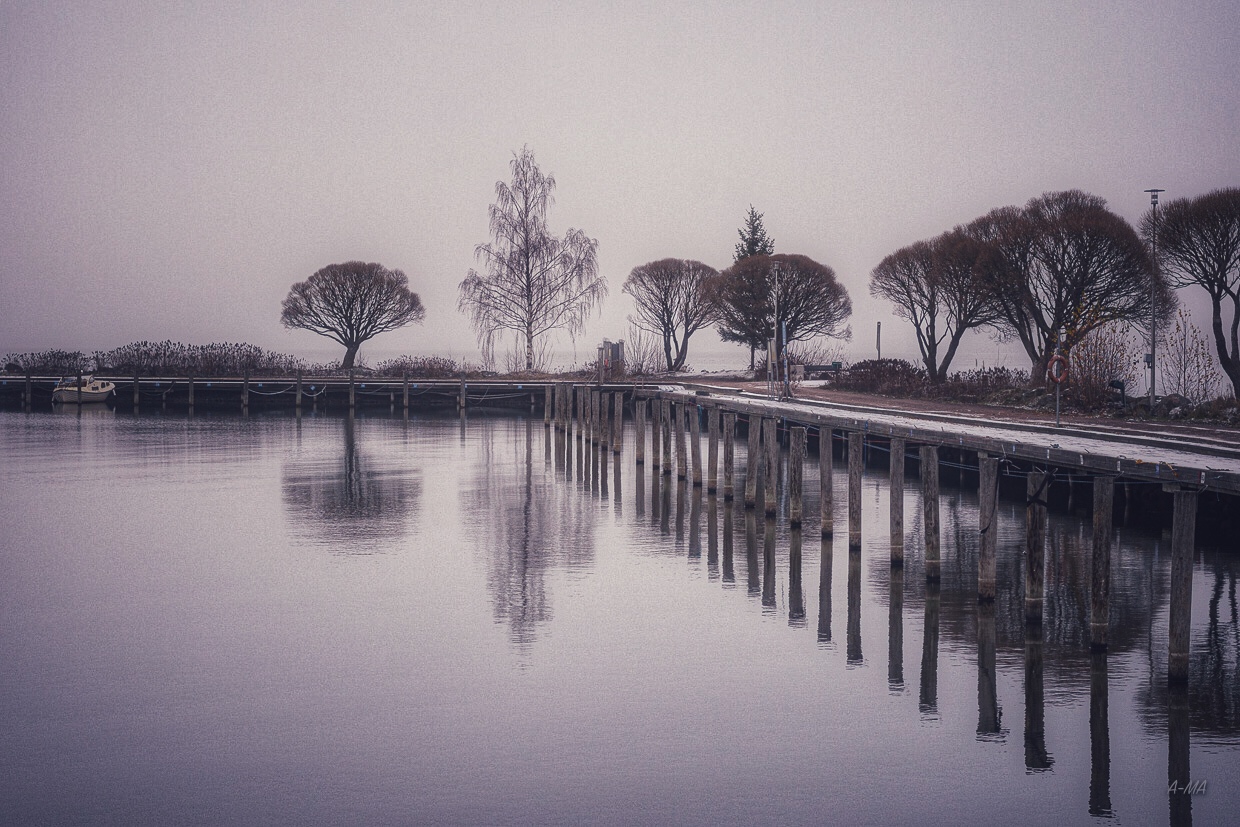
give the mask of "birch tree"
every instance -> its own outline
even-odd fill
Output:
[[[599,275],[596,255],[598,242],[577,229],[568,229],[562,238],[551,235],[547,225],[547,211],[554,202],[555,178],[541,171],[527,146],[511,160],[512,181],[496,183],[496,200],[489,210],[489,228],[494,241],[476,246],[475,255],[481,269],[471,269],[459,286],[458,309],[468,313],[486,359],[492,361],[496,338],[506,332],[515,333],[525,346],[526,371],[535,369],[535,341],[554,331],[563,330],[573,337],[581,332],[590,313],[600,305],[607,292],[606,280]]]

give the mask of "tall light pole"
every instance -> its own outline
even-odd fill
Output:
[[[779,261],[772,263],[774,287],[774,316],[772,329],[773,333],[772,345],[768,350],[768,391],[771,396],[775,396],[779,381],[778,373],[780,361],[779,348]]]
[[[1150,415],[1153,415],[1155,403],[1156,355],[1156,331],[1158,280],[1159,271],[1157,256],[1157,216],[1158,194],[1166,190],[1153,188],[1144,191],[1150,195],[1152,211],[1152,229],[1151,238],[1153,271],[1150,292],[1150,300],[1151,304],[1149,352],[1148,356],[1150,376],[1149,393],[1149,405]]]

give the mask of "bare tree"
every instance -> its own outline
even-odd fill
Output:
[[[1001,331],[1020,340],[1030,358],[1033,377],[1044,375],[1061,331],[1068,332],[1062,346],[1067,352],[1093,329],[1113,320],[1137,322],[1149,317],[1152,283],[1161,317],[1168,318],[1177,303],[1165,280],[1156,279],[1145,246],[1129,224],[1106,208],[1104,199],[1076,190],[1045,194],[1030,201],[1022,211],[1012,207],[996,210],[966,226],[965,232],[989,244],[996,254],[982,273],[1002,316]]]
[[[892,301],[897,315],[911,322],[914,327],[923,363],[932,382],[937,384],[945,380],[950,365],[965,333],[971,329],[996,322],[998,318],[997,306],[990,292],[983,288],[981,277],[985,269],[987,257],[993,254],[987,246],[957,228],[928,242],[917,242],[886,257],[871,273],[870,293]],[[940,349],[946,342],[940,361]]]
[[[1197,286],[1205,290],[1211,301],[1211,327],[1217,358],[1232,385],[1234,395],[1240,399],[1240,258],[1240,188],[1228,188],[1214,191],[1192,199],[1177,199],[1168,203],[1161,212],[1157,226],[1157,246],[1161,268],[1171,283],[1178,287]],[[1152,211],[1144,217],[1142,228],[1147,239],[1152,237],[1154,229]]]
[[[484,358],[491,361],[496,335],[511,330],[524,339],[527,371],[534,368],[536,339],[561,328],[573,336],[580,333],[590,312],[598,306],[607,293],[606,281],[598,272],[596,254],[598,242],[580,230],[569,229],[561,239],[549,234],[546,221],[548,209],[554,202],[555,178],[541,172],[527,146],[511,160],[512,183],[496,182],[496,201],[489,209],[492,243],[480,244],[474,251],[483,271],[471,270],[459,286],[458,309],[468,312],[484,352]]]
[[[281,322],[287,328],[308,330],[341,343],[347,349],[340,368],[352,369],[360,344],[381,333],[423,320],[425,312],[419,296],[409,290],[407,277],[399,270],[389,270],[380,264],[351,261],[322,268],[305,281],[293,284],[282,306]]]
[[[781,254],[772,256],[758,255],[743,258],[711,281],[709,293],[719,315],[718,325],[722,339],[747,344],[751,347],[751,368],[754,349],[781,331],[780,349],[791,342],[808,340],[818,336],[851,338],[851,331],[846,322],[852,311],[851,300],[831,268],[802,255]],[[778,299],[776,303],[776,280],[775,265],[778,265]],[[778,303],[778,319],[774,314]]]
[[[1192,319],[1191,314],[1186,308],[1180,307],[1172,323],[1164,328],[1159,338],[1159,348],[1164,361],[1159,375],[1165,392],[1179,394],[1194,403],[1207,402],[1219,394],[1221,376],[1208,340]]]
[[[631,319],[635,325],[662,338],[665,363],[667,371],[678,371],[684,369],[689,339],[696,332],[714,321],[717,312],[705,292],[704,285],[719,274],[716,270],[698,261],[667,258],[633,268],[621,291],[633,297],[637,312],[636,317]]]

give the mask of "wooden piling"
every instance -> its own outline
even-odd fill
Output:
[[[612,434],[611,411],[613,394],[606,392],[599,392],[599,440],[601,448],[605,451],[609,450]]]
[[[717,492],[718,484],[718,465],[719,409],[712,404],[707,410],[708,436],[707,469],[707,494],[713,494]]]
[[[805,426],[793,426],[790,431],[789,468],[789,523],[794,528],[800,528],[802,522],[803,500],[803,478],[807,439]]]
[[[763,464],[764,471],[762,483],[764,500],[764,514],[773,520],[777,513],[778,497],[778,479],[780,467],[779,461],[778,432],[778,421],[773,418],[763,418],[762,425],[763,451],[764,451]]]
[[[685,421],[686,407],[683,403],[675,402],[673,406],[674,427],[676,450],[677,476],[678,480],[685,480],[688,476],[688,459],[686,449]]]
[[[993,602],[996,597],[996,573],[998,478],[998,458],[980,457],[979,462],[979,546],[978,569],[978,600],[984,602]]]
[[[544,427],[550,427],[553,404],[559,402],[559,388],[557,385],[553,391],[553,385],[549,384],[544,387]]]
[[[140,404],[140,392],[139,377],[136,372],[133,377],[133,408],[135,413],[138,412]],[[243,411],[245,407],[245,401],[243,398]]]
[[[27,413],[31,412],[33,400],[33,389],[31,371],[27,369],[25,373],[24,402],[24,408]]]
[[[819,434],[819,469],[820,491],[820,529],[822,537],[831,537],[833,533],[834,520],[833,493],[833,429],[820,427]]]
[[[761,466],[760,437],[761,431],[760,419],[750,412],[747,416],[747,449],[744,503],[746,509],[753,509],[756,504],[756,496],[758,477]]]
[[[860,550],[862,537],[861,522],[862,506],[861,502],[862,488],[863,444],[864,436],[861,432],[850,432],[848,436],[848,544],[850,550]]]
[[[1090,638],[1091,648],[1095,651],[1105,650],[1108,646],[1109,608],[1109,582],[1112,534],[1113,497],[1115,477],[1099,476],[1093,479],[1093,539],[1091,559],[1091,629]]]
[[[407,374],[402,376],[402,409],[407,414],[409,407],[409,380]],[[300,385],[300,374],[299,376],[299,387]]]
[[[923,445],[920,450],[923,503],[925,559],[925,571],[927,581],[938,582],[941,574],[940,553],[939,484],[939,464],[938,447],[933,445]]]
[[[76,398],[76,402],[79,408],[79,413],[82,402],[82,374],[80,370],[77,375]]]
[[[1197,491],[1174,487],[1173,492],[1173,517],[1171,547],[1171,567],[1168,666],[1168,682],[1174,684],[1183,684],[1188,682],[1191,608],[1192,563],[1198,495]]]
[[[350,411],[354,410],[356,406],[355,393],[355,379],[353,370],[350,370],[348,376],[348,403]]]
[[[670,399],[662,399],[660,416],[662,439],[662,474],[669,477],[672,472],[672,403]]]
[[[466,394],[467,390],[466,385],[466,377],[463,371],[460,376],[460,380],[458,400],[458,408],[463,411],[467,406],[467,399]]]
[[[623,392],[614,393],[613,433],[611,442],[613,454],[620,455],[622,451],[623,443],[623,426],[624,396]]]
[[[249,397],[249,387],[250,375],[248,370],[244,372],[243,381],[243,387],[241,400],[243,413],[248,413]]]
[[[652,475],[661,474],[662,466],[661,409],[661,400],[653,399],[650,403],[650,415]]]
[[[890,534],[890,565],[894,567],[902,567],[904,563],[904,496],[905,440],[901,438],[891,438],[889,448]]]
[[[635,397],[634,401],[635,465],[645,465],[645,444],[646,412],[648,405],[647,401]]]
[[[688,406],[687,411],[690,423],[690,455],[692,467],[692,483],[695,488],[701,488],[703,481],[701,451],[700,417],[699,408],[695,404]]]
[[[1045,542],[1047,522],[1047,510],[1046,499],[1050,476],[1047,472],[1029,472],[1027,479],[1025,580],[1025,620],[1028,625],[1041,625],[1043,617],[1044,576],[1045,568]]]
[[[195,403],[195,378],[193,374],[190,374],[187,379],[187,403],[190,413],[192,413]]]
[[[734,498],[734,449],[736,414],[729,412],[722,415],[723,440],[723,493],[725,502],[732,502]]]
[[[603,395],[597,391],[590,391],[590,445],[599,445],[599,440],[603,434],[599,420],[599,410],[603,401]]]

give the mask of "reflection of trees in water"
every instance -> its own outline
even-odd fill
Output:
[[[555,567],[580,568],[593,561],[595,512],[589,500],[578,496],[574,487],[561,485],[541,461],[535,469],[533,421],[487,420],[470,424],[478,430],[482,458],[472,482],[461,493],[463,514],[468,515],[466,529],[486,556],[488,585],[497,622],[508,623],[511,641],[524,650],[537,639],[537,626],[552,619],[552,610],[546,587],[546,572]],[[550,438],[539,424],[537,440]]]
[[[286,463],[282,472],[282,497],[294,532],[313,542],[332,546],[342,553],[370,552],[385,541],[397,541],[407,533],[414,505],[421,495],[421,482],[413,476],[416,472],[406,468],[383,468],[377,456],[359,448],[358,427],[352,416],[342,420],[343,451],[339,456],[317,460],[296,460]]]

